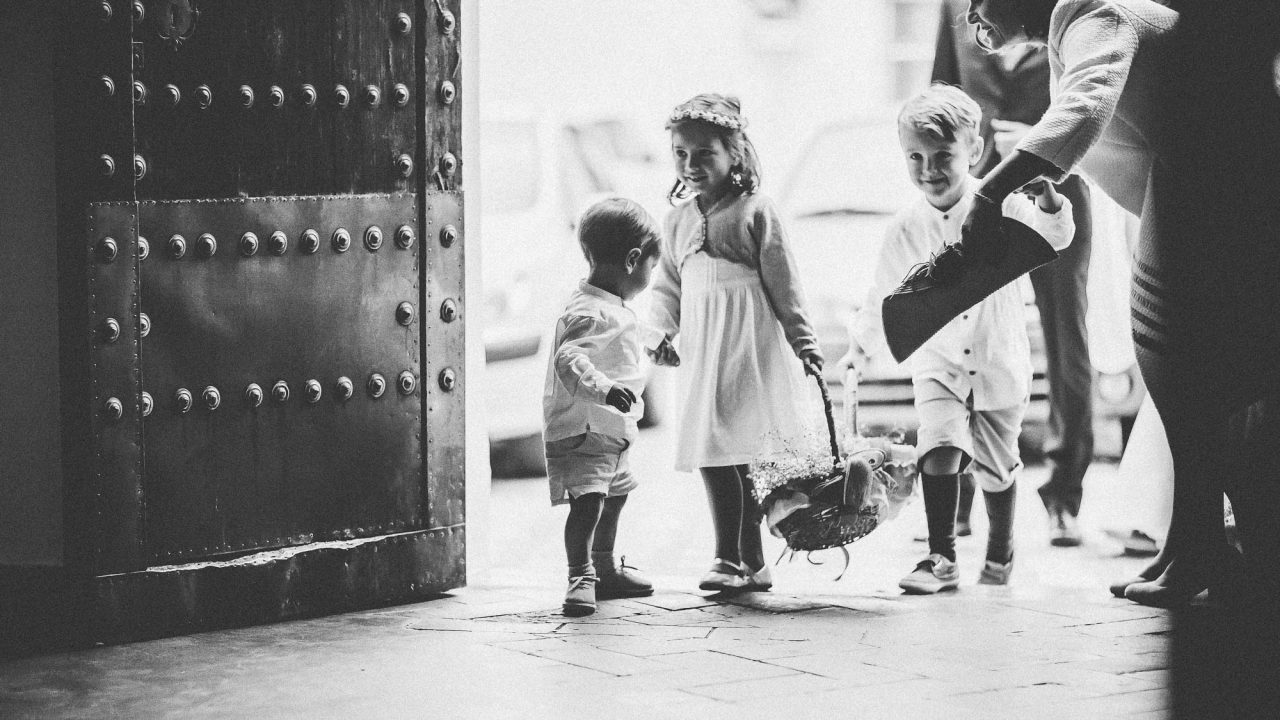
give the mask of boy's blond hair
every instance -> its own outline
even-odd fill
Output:
[[[900,128],[924,131],[949,142],[954,141],[966,134],[969,141],[977,140],[982,116],[981,108],[976,101],[957,87],[940,82],[932,84],[929,88],[908,100],[899,113],[898,122]]]

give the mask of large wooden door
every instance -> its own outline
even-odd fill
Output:
[[[447,539],[455,564],[435,586],[460,584],[463,513],[463,287],[457,1],[413,0],[74,0],[67,14],[79,29],[67,76],[85,93],[63,130],[62,166],[82,174],[80,260],[87,282],[91,493],[85,493],[94,571],[99,576],[321,542],[426,535]]]

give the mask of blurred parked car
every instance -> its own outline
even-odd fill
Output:
[[[836,362],[848,349],[847,323],[853,312],[865,301],[888,223],[897,211],[916,198],[919,191],[910,183],[900,151],[894,118],[867,118],[839,122],[821,128],[804,144],[787,182],[778,195],[781,211],[788,220],[788,231],[823,352],[828,361],[824,374],[837,399],[844,373]],[[912,443],[917,424],[909,372],[885,353],[870,358],[859,386],[859,422],[876,435],[900,429]],[[1033,358],[1032,404],[1024,424],[1023,449],[1029,459],[1042,453],[1048,414],[1044,342],[1029,280],[1024,277],[1027,322]],[[1095,423],[1131,423],[1144,391],[1132,360],[1122,367],[1111,366],[1095,375]]]
[[[623,194],[642,203],[660,219],[663,208],[659,206],[670,172],[627,122],[613,118],[555,122],[527,115],[482,118],[480,165],[481,178],[483,318],[486,371],[484,392],[491,450],[491,465],[495,478],[542,474],[545,468],[541,438],[542,396],[549,348],[556,319],[579,279],[587,275],[587,266],[576,240],[576,220],[584,209],[600,198]],[[646,422],[654,422],[661,408],[657,385],[646,391]]]

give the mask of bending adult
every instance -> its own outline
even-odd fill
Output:
[[[1280,289],[1279,214],[1275,207],[1276,173],[1256,157],[1277,157],[1276,97],[1259,82],[1272,66],[1259,55],[1233,53],[1233,43],[1248,26],[1241,24],[1231,38],[1229,23],[1209,29],[1182,24],[1176,11],[1147,0],[971,0],[967,17],[980,43],[994,51],[1025,43],[1047,44],[1051,70],[1051,106],[1014,151],[985,178],[965,224],[964,252],[979,258],[997,250],[1001,200],[1024,185],[1043,178],[1057,182],[1078,168],[1122,206],[1142,219],[1131,294],[1131,322],[1140,369],[1165,425],[1175,468],[1174,506],[1166,545],[1151,565],[1125,586],[1124,596],[1146,605],[1181,605],[1207,587],[1220,588],[1241,577],[1238,554],[1225,542],[1222,519],[1222,489],[1218,480],[1231,414],[1280,386]],[[1274,502],[1271,492],[1257,502]]]
[[[1093,237],[1091,200],[1088,185],[1077,175],[1071,174],[1057,188],[1071,202],[1076,235],[1057,260],[1030,273],[1043,334],[1049,396],[1049,432],[1044,448],[1051,468],[1049,479],[1038,491],[1049,517],[1050,544],[1069,548],[1082,542],[1076,518],[1081,508],[1083,479],[1093,457],[1093,372],[1086,328],[1087,284]],[[943,0],[932,71],[933,80],[957,85],[978,102],[983,112],[980,133],[985,142],[982,158],[972,171],[981,178],[1015,147],[1017,140],[1042,117],[1050,103],[1049,60],[1043,47],[1026,46],[997,54],[986,52],[976,44],[963,17],[968,0]],[[957,524],[967,526],[974,493],[972,479],[962,484]]]

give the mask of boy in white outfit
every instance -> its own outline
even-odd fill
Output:
[[[949,323],[909,358],[919,425],[917,446],[929,535],[929,554],[899,584],[909,594],[927,594],[958,587],[959,575],[955,552],[955,527],[959,493],[959,474],[966,464],[983,493],[990,525],[985,564],[979,583],[1006,584],[1013,565],[1012,529],[1015,501],[1015,481],[1022,466],[1017,442],[1029,400],[1032,372],[1022,290],[1018,281],[1008,284]],[[978,131],[982,112],[976,102],[958,88],[937,83],[905,104],[898,118],[899,136],[910,177],[924,196],[897,214],[890,227],[880,253],[873,289],[852,322],[850,351],[843,363],[858,370],[869,355],[887,350],[880,305],[912,269],[961,239],[961,229],[979,182],[968,174],[982,157],[983,141]],[[1035,229],[1057,250],[1068,246],[1075,230],[1069,203],[1047,182],[1025,189],[1006,198],[1002,213]]]
[[[643,412],[642,328],[632,308],[625,304],[647,287],[660,252],[660,232],[651,216],[635,202],[616,197],[596,203],[585,212],[579,225],[579,242],[590,265],[590,275],[580,283],[557,324],[544,390],[544,439],[552,504],[570,504],[564,535],[570,580],[562,609],[567,616],[583,616],[595,611],[597,597],[632,597],[652,594],[652,585],[629,566],[614,560],[614,545],[620,512],[636,483],[628,466],[627,453],[638,434],[637,423]],[[659,331],[653,330],[653,344],[662,339]]]

